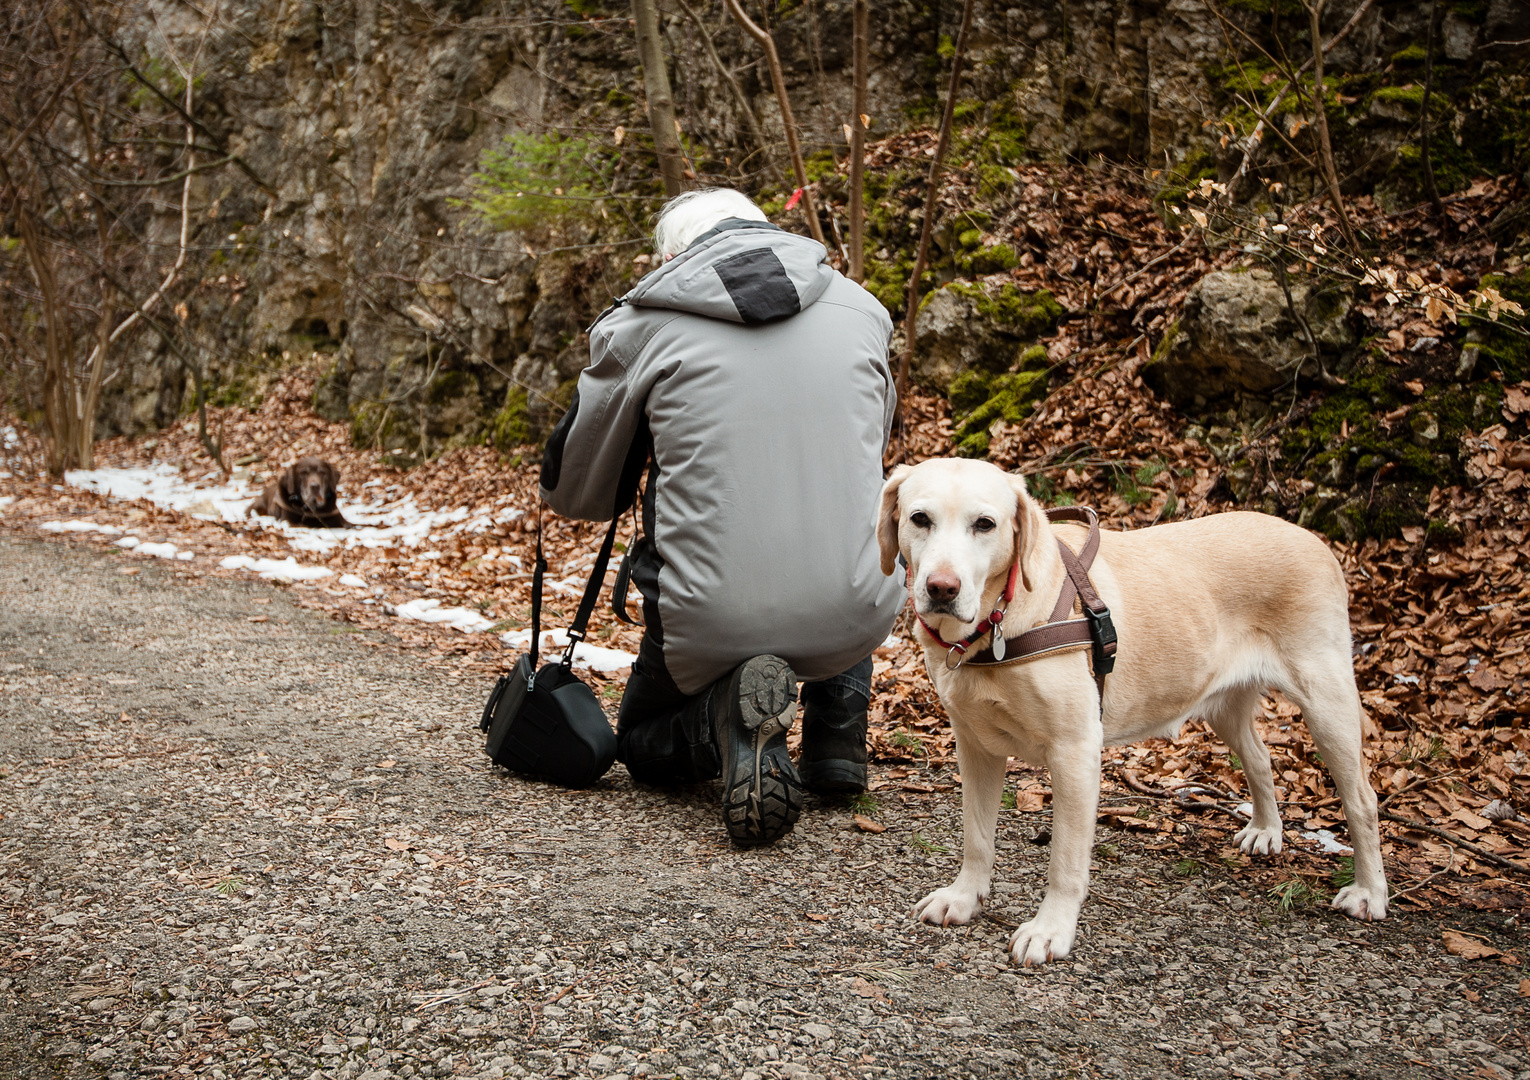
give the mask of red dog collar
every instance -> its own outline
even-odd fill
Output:
[[[971,634],[954,643],[945,640],[916,612],[916,619],[925,632],[939,645],[948,649],[947,666],[959,666],[950,664],[950,657],[952,653],[962,657],[971,645],[986,634],[1001,627],[1008,605],[1014,598],[1020,567],[1018,561],[1012,565],[1005,589],[988,616],[977,624]],[[996,633],[994,637],[995,651],[1002,660],[1003,642],[1002,635]],[[912,602],[912,581],[910,581],[910,597]]]

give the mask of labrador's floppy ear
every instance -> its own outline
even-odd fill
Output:
[[[1031,577],[1038,568],[1036,561],[1042,550],[1041,544],[1049,540],[1052,535],[1048,519],[1038,503],[1029,495],[1025,477],[1018,474],[1010,474],[1009,479],[1017,501],[1014,528],[1014,557],[1020,567],[1023,586],[1027,592],[1032,590]]]
[[[300,496],[296,465],[288,465],[280,474],[277,481],[279,494],[288,505],[300,500]]]
[[[894,573],[899,552],[898,535],[899,510],[898,499],[899,489],[911,470],[911,465],[901,464],[895,468],[887,479],[882,490],[879,513],[876,525],[876,533],[880,549],[881,568],[884,575],[890,576]]]

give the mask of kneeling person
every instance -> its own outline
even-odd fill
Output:
[[[882,456],[897,402],[887,354],[892,322],[873,296],[829,267],[823,245],[772,226],[754,204],[738,192],[717,188],[676,197],[661,212],[654,239],[661,263],[590,328],[591,365],[581,374],[574,401],[547,441],[541,495],[560,514],[595,520],[610,518],[622,467],[635,439],[652,445],[641,506],[644,535],[633,550],[633,579],[642,595],[645,635],[619,711],[618,756],[638,782],[674,785],[722,777],[726,828],[741,843],[768,843],[787,833],[800,815],[804,790],[864,790],[872,650],[885,638],[903,601],[901,588],[880,573],[874,522],[882,479]],[[786,751],[785,736],[795,717],[799,679],[804,718],[800,773]]]

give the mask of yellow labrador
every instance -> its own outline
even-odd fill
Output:
[[[1332,905],[1356,919],[1385,919],[1388,893],[1380,856],[1376,801],[1362,757],[1362,710],[1352,671],[1346,585],[1339,565],[1320,539],[1267,514],[1228,513],[1130,532],[1104,532],[1089,576],[1111,614],[1118,637],[1118,659],[1100,697],[1086,650],[993,666],[947,666],[958,659],[920,628],[927,669],[953,723],[962,780],[963,862],[955,882],[926,896],[914,911],[924,922],[964,924],[978,915],[989,891],[994,859],[994,835],[1008,756],[1047,767],[1053,788],[1053,825],[1047,890],[1036,916],[1013,933],[1009,949],[1016,963],[1035,966],[1070,954],[1087,888],[1100,785],[1102,747],[1173,734],[1191,717],[1205,720],[1243,762],[1253,805],[1252,819],[1236,838],[1243,852],[1268,855],[1282,850],[1282,826],[1267,749],[1253,726],[1258,697],[1267,688],[1276,687],[1297,703],[1341,797],[1354,851],[1354,883],[1340,890]],[[913,602],[919,616],[945,641],[959,641],[993,611],[1017,561],[1019,583],[1001,623],[1009,638],[1049,619],[1066,575],[1057,539],[1079,552],[1088,531],[1080,525],[1050,524],[1019,478],[984,462],[945,459],[896,468],[884,486],[877,529],[883,573],[892,574],[900,551],[907,564]]]

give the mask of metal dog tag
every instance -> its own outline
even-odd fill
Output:
[[[992,639],[991,650],[995,661],[1002,661],[1006,654],[1006,643],[1001,629],[995,629]]]

